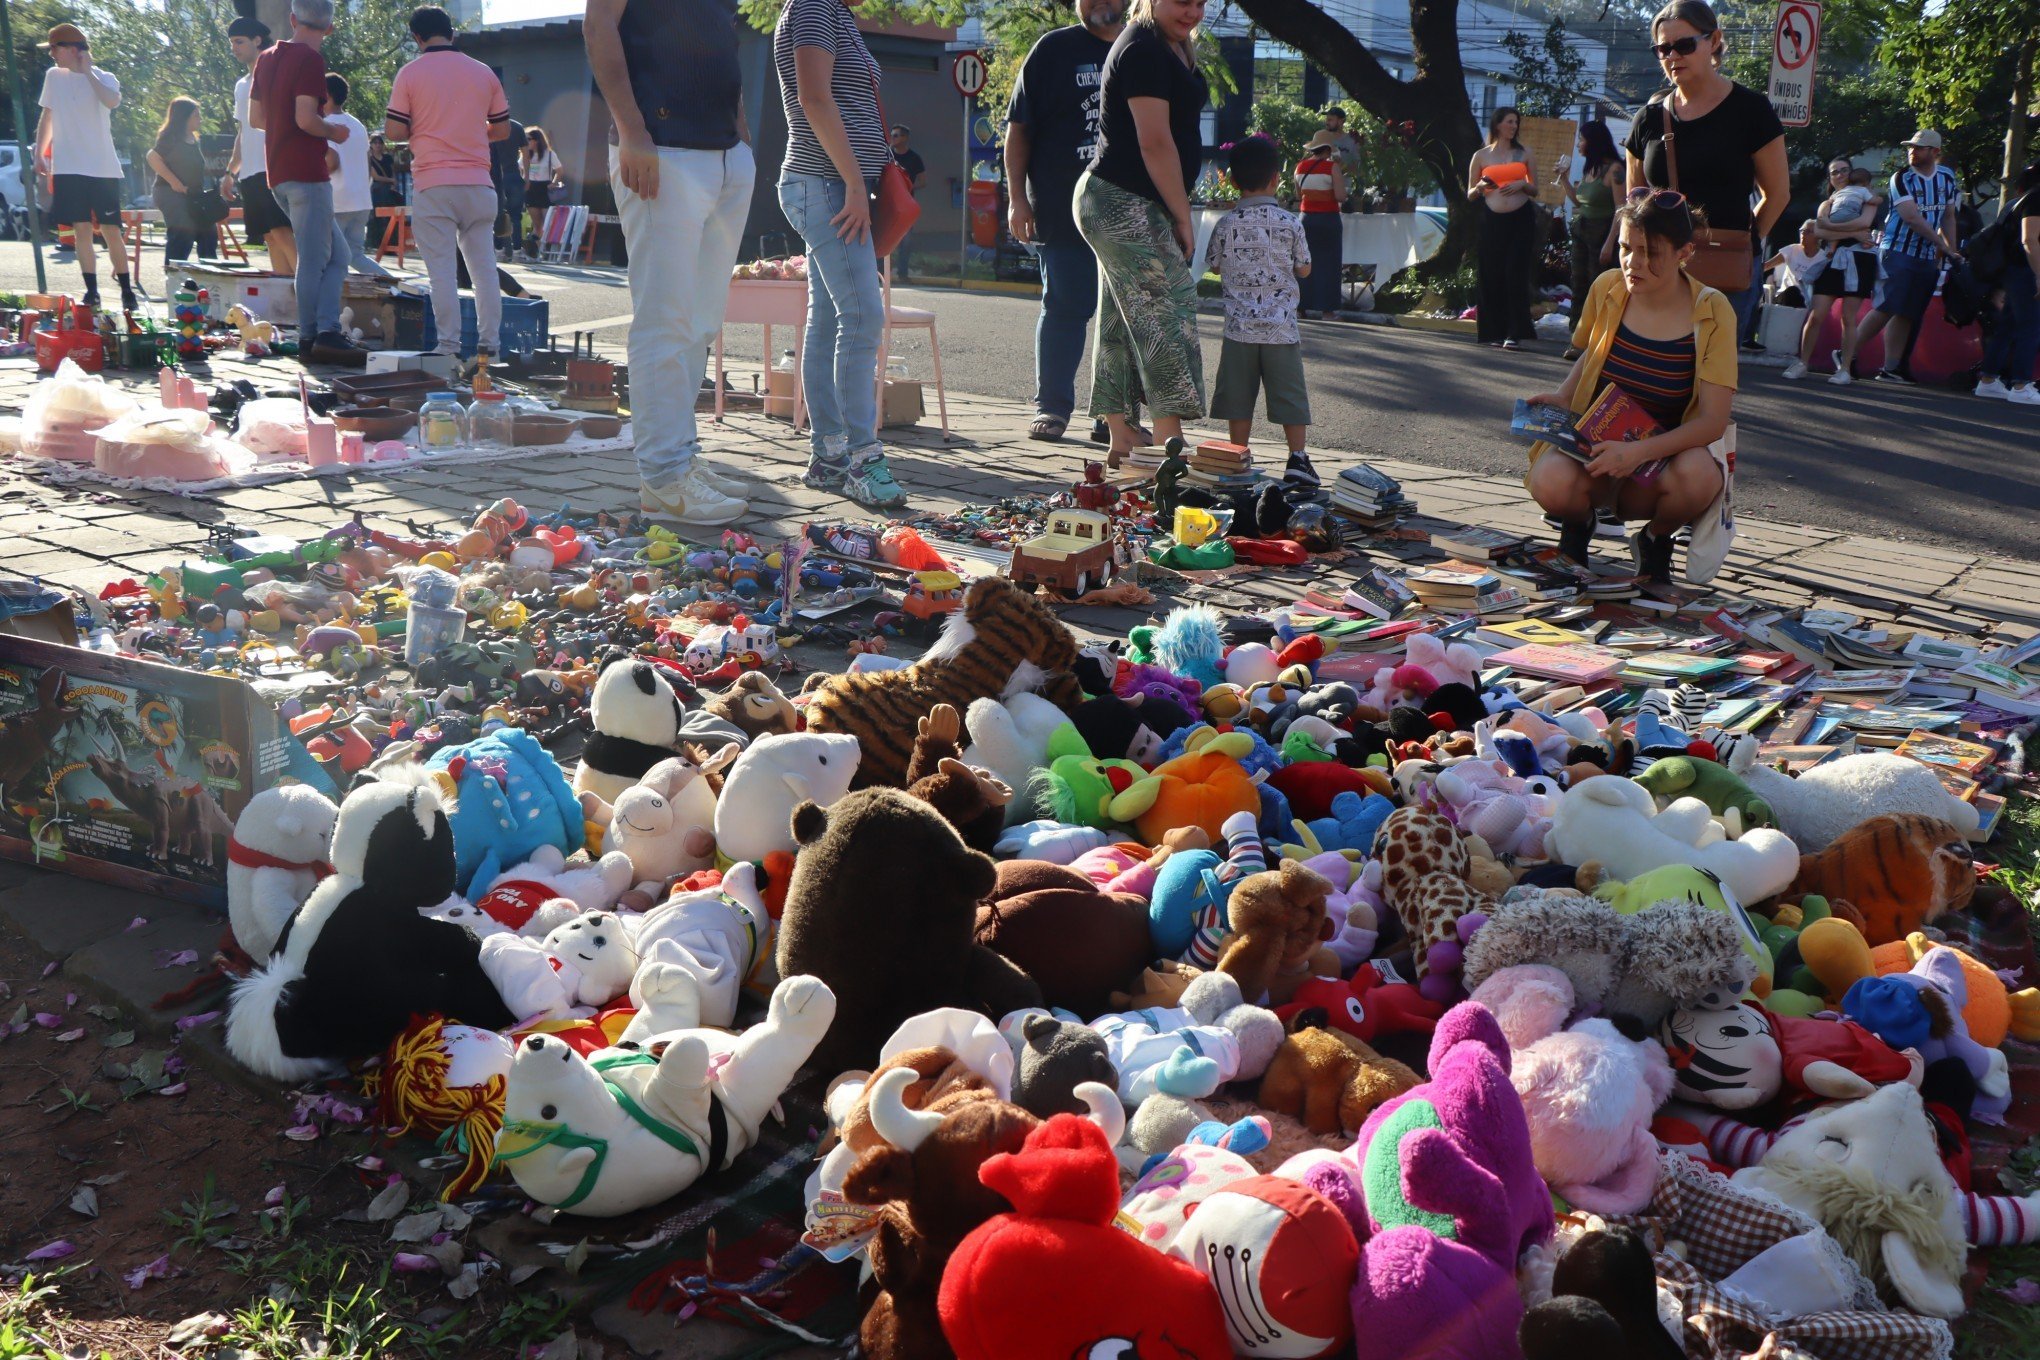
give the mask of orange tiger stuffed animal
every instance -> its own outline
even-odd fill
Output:
[[[1820,853],[1802,856],[1799,873],[1790,890],[1794,894],[1812,893],[1846,901],[1862,915],[1865,939],[1872,947],[1899,940],[1944,913],[1967,907],[1975,891],[1976,879],[1971,851],[1963,833],[1952,825],[1919,813],[1881,815],[1867,820],[1839,837]]]
[[[808,699],[804,717],[809,730],[853,735],[858,738],[863,755],[853,787],[904,786],[920,720],[942,703],[963,711],[979,697],[1003,698],[1024,690],[1037,690],[1064,709],[1083,697],[1071,670],[1077,655],[1077,641],[1060,619],[1029,591],[996,576],[974,583],[933,649],[906,668],[832,675],[819,681]]]

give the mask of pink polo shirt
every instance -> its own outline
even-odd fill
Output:
[[[409,128],[413,183],[419,189],[492,184],[489,127],[509,122],[507,100],[497,76],[488,66],[449,47],[427,49],[398,72],[392,88],[387,117]]]

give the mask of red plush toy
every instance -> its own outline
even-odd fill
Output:
[[[943,1331],[959,1360],[1049,1360],[1110,1355],[1115,1360],[1228,1360],[1234,1352],[1213,1285],[1203,1273],[1112,1225],[1119,1206],[1118,1166],[1104,1133],[1087,1118],[1061,1113],[1029,1135],[1021,1153],[995,1155],[980,1167],[980,1180],[1016,1206],[973,1229],[952,1256],[942,1277],[939,1305]]]
[[[1284,795],[1295,818],[1306,821],[1331,816],[1331,803],[1341,792],[1352,791],[1364,798],[1370,793],[1394,794],[1393,784],[1386,771],[1380,769],[1350,767],[1334,760],[1309,760],[1290,763],[1269,775],[1266,782]]]
[[[1368,1043],[1382,1033],[1405,1032],[1430,1033],[1445,1010],[1425,997],[1411,984],[1385,982],[1378,967],[1370,963],[1361,965],[1350,980],[1316,976],[1303,982],[1290,1003],[1275,1009],[1286,1028],[1296,1015],[1308,1007],[1323,1008],[1332,1027]]]

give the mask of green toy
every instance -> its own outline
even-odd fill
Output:
[[[1798,946],[1802,932],[1817,921],[1827,919],[1833,914],[1827,898],[1809,894],[1794,908],[1788,905],[1779,907],[1776,919],[1760,932],[1774,959],[1774,976],[1784,980],[1784,985],[1776,986],[1764,1000],[1765,1008],[1775,1014],[1811,1016],[1831,1008],[1825,996],[1826,989],[1817,975],[1802,962]],[[1796,909],[1796,922],[1791,918]]]
[[[1734,810],[1742,818],[1742,829],[1775,825],[1775,818],[1769,804],[1754,793],[1741,777],[1717,762],[1690,756],[1674,756],[1656,760],[1633,780],[1657,796],[1668,798],[1687,796],[1699,798],[1717,817]]]
[[[1607,882],[1595,887],[1594,896],[1607,903],[1620,915],[1635,915],[1664,900],[1687,900],[1728,915],[1737,926],[1744,952],[1757,964],[1757,976],[1745,994],[1745,999],[1759,999],[1769,991],[1773,975],[1773,956],[1753,920],[1725,883],[1714,874],[1697,866],[1674,864],[1657,868],[1623,883]]]
[[[1123,806],[1129,792],[1156,781],[1144,767],[1128,760],[1096,758],[1074,723],[1064,723],[1052,733],[1047,744],[1049,814],[1062,823],[1107,829],[1129,824],[1140,812]],[[1141,808],[1153,802],[1149,797]]]

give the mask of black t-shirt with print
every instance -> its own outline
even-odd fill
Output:
[[[1110,49],[1102,74],[1102,115],[1093,174],[1127,191],[1160,202],[1162,197],[1146,167],[1128,100],[1138,97],[1160,98],[1167,101],[1171,133],[1178,152],[1185,192],[1194,187],[1203,156],[1201,116],[1208,98],[1208,86],[1202,74],[1186,65],[1152,24],[1128,24]]]
[[[1703,116],[1677,119],[1676,133],[1680,191],[1705,214],[1707,226],[1725,230],[1752,230],[1750,198],[1756,183],[1754,152],[1783,135],[1783,125],[1767,96],[1736,83],[1720,104]],[[1653,188],[1673,187],[1663,137],[1667,112],[1663,98],[1649,104],[1632,126],[1625,148],[1643,162],[1646,182]]]
[[[1008,121],[1027,128],[1030,139],[1027,192],[1035,214],[1037,239],[1048,245],[1077,240],[1071,204],[1077,180],[1092,163],[1100,123],[1102,70],[1113,45],[1079,24],[1050,31],[1038,40],[1023,63],[1009,106]]]

